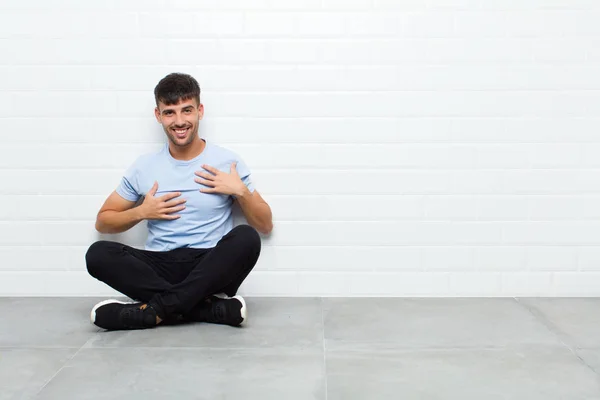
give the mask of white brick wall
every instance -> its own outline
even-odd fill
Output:
[[[257,187],[272,206],[276,227],[271,237],[264,240],[263,254],[242,292],[253,295],[412,296],[600,296],[600,4],[595,0],[248,0],[219,2],[204,0],[151,0],[84,2],[77,0],[39,0],[22,3],[0,1],[0,183],[0,295],[101,295],[114,293],[85,274],[84,253],[92,242],[104,237],[142,247],[145,235],[143,224],[120,236],[98,235],[94,229],[95,214],[108,194],[116,187],[124,170],[140,154],[158,147],[165,137],[153,118],[153,88],[160,78],[172,71],[190,72],[200,80],[206,112],[200,134],[241,154],[252,169]]]

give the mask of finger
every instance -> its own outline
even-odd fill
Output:
[[[158,187],[158,183],[155,181],[153,185],[149,191],[147,192],[152,196],[154,196],[156,194]]]
[[[184,206],[178,206],[174,207],[170,207],[162,210],[163,214],[171,214],[171,213],[183,210],[187,207]]]
[[[218,193],[217,189],[213,188],[209,188],[207,189],[200,189],[200,192],[205,193]]]
[[[214,174],[214,175],[218,175],[220,172],[219,170],[211,166],[204,164],[202,167],[208,171]]]
[[[187,199],[178,199],[176,200],[172,200],[164,203],[166,207],[171,207],[176,206],[180,204],[186,203],[187,201]]]
[[[195,182],[211,187],[214,187],[215,185],[214,181],[202,180],[198,178],[194,178]]]
[[[196,174],[196,175],[204,178],[208,180],[213,180],[215,179],[215,175],[211,175],[204,172],[198,172],[200,171],[194,173]]]
[[[231,164],[230,171],[232,172],[236,171],[237,163],[238,162],[234,162]]]
[[[163,219],[170,220],[174,220],[180,218],[180,215],[167,215],[162,218]]]
[[[160,197],[160,200],[165,202],[181,195],[181,192],[171,192],[173,193],[168,193]]]

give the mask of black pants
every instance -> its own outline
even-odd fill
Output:
[[[261,246],[260,237],[254,228],[247,225],[240,225],[233,229],[220,240],[214,248],[204,249],[180,248],[164,252],[141,250],[117,242],[99,241],[92,244],[86,254],[87,269],[92,276],[131,298],[156,306],[159,316],[163,319],[187,314],[202,301],[213,294],[222,293],[233,296],[255,265],[260,254]]]

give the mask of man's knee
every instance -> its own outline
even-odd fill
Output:
[[[102,269],[105,264],[105,260],[107,252],[107,249],[111,242],[105,241],[97,241],[90,246],[87,251],[85,257],[87,269],[90,275],[98,279],[99,279],[102,274]]]
[[[261,239],[256,229],[250,226],[251,225],[239,225],[234,228],[235,233],[243,243],[244,248],[254,253],[260,253],[261,247]]]

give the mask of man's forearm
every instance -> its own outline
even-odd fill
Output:
[[[140,207],[136,207],[122,212],[110,210],[104,211],[97,216],[96,224],[95,227],[98,232],[108,234],[120,233],[128,230],[143,220],[144,220],[143,214],[141,211]]]
[[[254,197],[252,193],[248,190],[247,190],[242,194],[235,196],[249,224],[263,234],[269,234],[273,228],[271,207],[265,202],[261,201]]]

